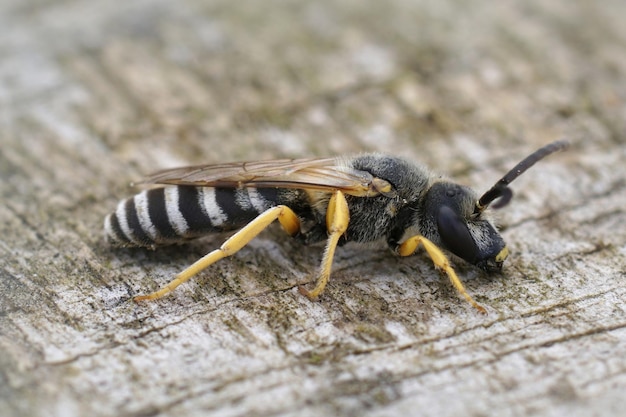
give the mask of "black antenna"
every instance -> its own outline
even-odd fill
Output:
[[[565,140],[559,140],[551,143],[539,149],[520,162],[494,185],[493,187],[483,194],[477,202],[474,213],[479,213],[485,210],[495,199],[501,199],[493,205],[493,208],[501,208],[509,203],[513,196],[513,191],[507,186],[513,181],[538,161],[555,152],[563,150],[569,147],[570,143]]]

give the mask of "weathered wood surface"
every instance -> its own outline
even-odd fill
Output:
[[[0,415],[53,416],[218,415],[222,416],[319,415],[377,416],[390,415],[620,415],[626,405],[626,226],[626,34],[624,1],[436,2],[295,2],[170,1],[106,2],[4,0],[0,6],[0,364]],[[512,252],[502,276],[491,277],[457,261],[456,268],[469,290],[490,312],[482,317],[462,300],[422,253],[407,259],[395,259],[384,247],[339,249],[332,281],[320,302],[311,303],[297,293],[297,284],[310,281],[322,249],[299,247],[275,228],[159,302],[135,304],[128,297],[155,289],[225,238],[217,235],[182,247],[154,251],[110,249],[102,239],[102,218],[133,191],[124,185],[155,169],[181,164],[278,157],[322,156],[373,150],[406,155],[483,190],[522,157],[542,144],[564,136],[573,140],[572,150],[550,158],[515,182],[516,201],[499,215]]]

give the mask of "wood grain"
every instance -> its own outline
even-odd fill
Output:
[[[299,2],[161,1],[115,2],[7,0],[0,7],[0,295],[0,415],[53,416],[228,415],[232,416],[543,415],[621,415],[626,387],[626,167],[626,30],[622,22],[626,3],[618,1],[440,2]],[[297,285],[311,281],[323,248],[300,246],[273,227],[232,258],[219,263],[159,302],[134,304],[129,297],[155,289],[224,240],[225,234],[158,251],[111,249],[102,238],[102,218],[133,191],[127,184],[154,170],[179,165],[251,159],[309,157],[375,151],[404,155],[483,191],[523,157],[541,145],[566,136],[573,148],[542,162],[514,183],[515,202],[497,214],[512,252],[502,275],[491,277],[457,260],[454,265],[471,294],[490,311],[485,318],[464,302],[423,253],[398,260],[382,246],[339,248],[330,284],[320,301],[313,303],[298,294]]]

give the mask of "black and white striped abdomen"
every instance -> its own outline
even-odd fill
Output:
[[[184,186],[171,186],[147,190],[120,202],[115,211],[106,217],[104,223],[105,234],[108,241],[115,245],[151,247],[168,244],[177,243],[213,232],[232,230],[242,227],[262,212],[278,204],[278,190],[247,188],[236,189]]]

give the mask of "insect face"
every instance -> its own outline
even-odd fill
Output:
[[[502,238],[490,220],[482,213],[474,213],[477,196],[470,188],[447,182],[435,182],[428,191],[423,201],[421,229],[425,231],[424,235],[432,241],[468,262],[488,271],[500,270],[508,251]]]

